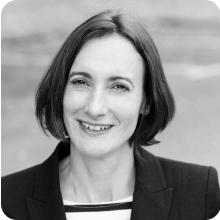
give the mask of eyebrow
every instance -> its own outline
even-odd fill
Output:
[[[91,79],[91,75],[89,73],[83,72],[71,72],[69,76],[69,79],[75,75],[81,75],[87,78]]]
[[[134,86],[130,78],[126,77],[116,76],[112,76],[108,78],[108,82],[109,81],[124,80],[128,82],[134,87]],[[86,72],[71,72],[69,76],[69,79],[72,77],[76,75],[80,75],[90,79],[92,78],[90,74]]]

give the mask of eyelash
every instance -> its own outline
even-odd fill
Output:
[[[116,89],[118,90],[129,91],[129,88],[123,85],[119,84],[115,85],[111,88],[117,87],[115,86],[119,87],[121,87]]]
[[[82,86],[89,85],[86,81],[82,80],[75,80],[71,82],[73,85]]]
[[[86,81],[82,80],[75,80],[71,82],[73,85],[80,86],[90,86]],[[114,88],[117,90],[125,91],[129,91],[129,88],[121,84],[117,84],[113,86],[110,88]],[[120,87],[119,88],[115,88],[116,87]]]

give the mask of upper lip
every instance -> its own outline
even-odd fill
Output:
[[[82,120],[77,120],[79,121],[93,126],[113,126],[110,124],[105,124],[97,123],[93,123]]]

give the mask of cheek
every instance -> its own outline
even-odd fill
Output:
[[[112,100],[114,107],[118,112],[122,112],[122,114],[124,114],[129,115],[129,114],[134,116],[135,115],[139,115],[141,106],[142,99],[141,95],[132,94],[132,95],[127,96],[127,97],[122,99],[118,99],[116,98]]]
[[[63,103],[63,107],[64,115],[66,114],[70,114],[73,113],[79,109],[83,107],[84,103],[84,100],[82,94],[81,96],[76,93],[77,92],[72,92],[67,89],[64,95]]]
[[[116,102],[116,100],[114,100],[114,104],[112,108],[113,108],[116,115],[120,122],[123,126],[123,130],[125,125],[126,127],[127,125],[127,129],[131,129],[129,127],[130,125],[132,130],[134,126],[135,128],[136,127],[137,121],[140,113],[141,103],[140,97],[136,97],[134,98],[130,98],[126,100],[120,100],[120,102]]]

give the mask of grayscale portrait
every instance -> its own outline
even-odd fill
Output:
[[[195,0],[185,1],[159,1],[125,0],[101,1],[15,0],[4,7],[2,14],[2,159],[1,202],[3,213],[11,219],[22,220],[111,220],[199,220],[210,219],[216,216],[220,209],[219,173],[220,169],[219,157],[220,105],[220,40],[220,11],[212,2]]]

